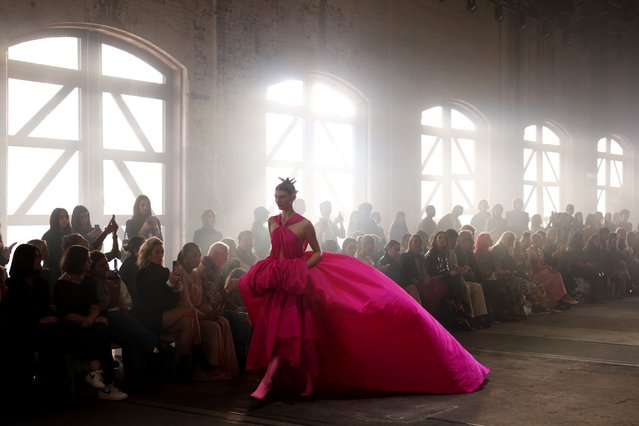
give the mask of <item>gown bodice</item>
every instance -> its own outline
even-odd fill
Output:
[[[304,242],[301,242],[299,238],[288,226],[298,223],[304,220],[302,216],[296,213],[288,219],[286,223],[282,225],[282,219],[281,215],[275,216],[274,221],[278,225],[271,233],[271,252],[270,257],[274,259],[292,259],[304,256],[305,249],[308,243]]]

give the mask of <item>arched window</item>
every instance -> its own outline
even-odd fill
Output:
[[[620,142],[612,137],[606,137],[600,139],[597,144],[597,211],[604,213],[627,207],[620,205],[622,200],[619,199],[624,182],[623,175],[623,156],[624,152]]]
[[[547,219],[553,211],[560,211],[561,203],[561,145],[562,141],[557,131],[552,130],[547,124],[540,123],[535,125],[530,125],[525,128],[524,133],[523,164],[524,174],[523,179],[524,209],[530,214],[540,214]]]
[[[179,199],[180,163],[180,68],[161,53],[145,46],[144,41],[100,28],[53,28],[31,34],[14,42],[8,49],[8,151],[7,207],[8,241],[24,241],[40,237],[48,227],[49,215],[55,207],[71,208],[81,203],[90,210],[92,222],[104,226],[114,213],[122,224],[131,216],[134,200],[140,194],[149,195],[154,210],[164,224],[169,223],[178,228],[181,221],[179,208],[173,208]],[[166,239],[181,235],[179,229],[167,229]]]
[[[341,211],[346,215],[353,207],[354,200],[365,200],[366,150],[365,103],[354,91],[344,86],[320,77],[310,77],[303,79],[291,79],[269,86],[266,95],[267,102],[266,125],[266,173],[265,200],[267,208],[272,211],[276,210],[273,197],[273,189],[279,177],[297,177],[299,197],[305,200],[308,210],[316,211],[320,202],[331,201],[334,213]]]
[[[423,111],[421,117],[422,132],[421,139],[421,198],[422,208],[432,204],[440,217],[451,211],[454,205],[464,206],[465,216],[474,211],[479,191],[479,183],[476,177],[478,173],[479,143],[481,139],[481,122],[477,114],[469,108],[457,103],[447,102],[440,106],[436,106]]]

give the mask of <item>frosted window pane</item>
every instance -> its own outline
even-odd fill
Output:
[[[21,80],[9,78],[8,83],[8,131],[9,135],[16,135],[22,128],[63,86],[58,85]]]
[[[429,109],[422,112],[421,124],[434,127],[442,127],[443,123],[443,117],[442,119],[443,109],[440,105]]]
[[[79,204],[79,153],[76,152],[49,184],[43,193],[28,211],[29,215],[50,215],[53,209],[63,206],[67,208]]]
[[[544,144],[551,145],[560,145],[560,141],[558,136],[551,130],[548,128],[544,126],[543,128],[542,126],[542,139]]]
[[[598,189],[597,192],[597,211],[600,212],[605,213],[606,211],[606,190],[602,189]]]
[[[302,142],[303,138],[302,129],[302,119],[288,115],[272,114],[267,114],[267,121],[266,125],[267,135],[267,155],[273,159],[277,160],[292,161],[301,161],[303,157],[303,147]]]
[[[11,184],[7,186],[8,194],[8,214],[14,214],[16,210],[22,203],[62,154],[64,150],[58,149],[32,148],[8,146],[8,179]]]
[[[79,70],[78,63],[78,39],[74,37],[52,37],[28,41],[11,46],[8,50],[8,56],[10,60],[15,60],[75,70]]]
[[[560,175],[560,166],[559,153],[553,152],[544,152],[543,157],[543,182],[558,182]]]
[[[351,101],[347,97],[326,85],[318,83],[313,86],[312,101],[312,107],[315,112],[321,114],[335,114],[342,117],[350,117],[354,115],[355,111],[355,107]]]
[[[597,143],[597,151],[600,152],[604,153],[607,152],[607,139],[605,138],[601,138]]]
[[[617,160],[609,162],[611,167],[610,174],[610,186],[614,188],[621,187],[623,182],[623,166],[622,161],[615,161]]]
[[[315,138],[314,151],[312,156],[316,164],[324,166],[333,166],[348,167],[352,166],[353,160],[353,144],[352,126],[346,124],[326,123],[316,122],[314,128]]]
[[[451,157],[452,163],[451,165],[453,174],[462,174],[466,175],[473,174],[474,164],[474,153],[475,141],[467,139],[457,139],[452,141]]]
[[[25,244],[29,241],[33,239],[40,239],[43,235],[49,228],[47,218],[47,225],[36,225],[14,226],[8,226],[6,239],[4,242],[8,245],[14,242],[18,243],[18,245]],[[13,253],[15,252],[15,248]]]
[[[452,205],[461,205],[466,210],[473,208],[474,190],[474,182],[471,180],[459,180],[454,182],[453,181],[452,192]]]
[[[525,141],[536,142],[537,140],[537,136],[536,127],[538,126],[532,125],[527,127],[526,127],[524,131],[524,139]]]
[[[103,190],[104,200],[104,209],[103,214],[106,215],[114,214],[119,215],[126,215],[128,219],[132,214],[135,197],[131,190],[112,160],[105,160],[103,163],[103,176],[104,186]],[[152,207],[154,207],[152,199]]]
[[[141,143],[120,109],[111,93],[102,93],[103,105],[103,147],[107,149],[135,151],[144,151],[143,147]]]
[[[606,167],[606,162],[604,159],[600,158],[599,160],[598,158],[597,179],[597,185],[602,186],[603,186],[607,185],[606,176],[607,178]]]
[[[153,149],[156,153],[164,152],[163,146],[164,136],[164,100],[160,99],[142,97],[127,95],[121,95]]]
[[[421,188],[421,197],[422,207],[424,208],[428,205],[433,205],[438,213],[442,216],[443,208],[443,203],[442,188],[439,182],[433,181],[422,181]]]
[[[453,129],[457,129],[474,131],[476,128],[475,124],[471,121],[468,117],[457,110],[451,108],[451,126]]]
[[[525,204],[523,209],[530,214],[534,214],[538,213],[536,191],[536,187],[532,185],[523,185],[524,195],[523,199]]]
[[[102,75],[161,84],[164,84],[164,76],[160,72],[143,60],[125,51],[106,44],[102,44]]]
[[[315,200],[321,202],[326,200],[330,201],[332,205],[333,215],[337,215],[341,211],[346,217],[353,208],[352,203],[353,183],[352,174],[344,172],[323,172],[315,175],[314,196]],[[312,207],[307,205],[308,210]]]
[[[611,146],[610,151],[612,154],[619,155],[623,155],[623,150],[620,144],[614,140],[611,140]]]
[[[422,149],[422,163],[424,166],[422,170],[422,174],[427,175],[441,176],[443,173],[443,161],[442,140],[438,138],[434,144],[434,148],[432,152],[429,157],[429,150]],[[422,136],[422,141],[424,140],[424,136]]]
[[[79,140],[79,112],[78,108],[79,102],[79,90],[76,88],[59,104],[55,107],[53,111],[48,115],[44,119],[29,135],[35,137],[69,140]]]
[[[125,166],[126,165],[143,194],[149,197],[154,214],[159,215],[164,214],[164,201],[163,197],[164,191],[164,165],[160,163],[140,162],[124,161]]]
[[[544,205],[543,214],[544,217],[550,217],[551,213],[559,211],[559,205],[560,207],[559,198],[559,188],[552,186],[545,186],[544,189],[543,201]]]
[[[537,163],[538,153],[532,149],[524,148],[524,155],[523,164],[525,168],[524,173],[524,180],[529,181],[537,181]],[[527,162],[528,166],[526,167]]]
[[[267,90],[267,100],[290,105],[301,105],[304,103],[303,82],[298,80],[290,80],[269,86]]]

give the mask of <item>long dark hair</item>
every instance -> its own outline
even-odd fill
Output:
[[[135,221],[142,221],[147,219],[153,215],[151,207],[151,202],[148,196],[144,195],[139,195],[134,202],[132,219]],[[139,207],[142,201],[147,201],[149,205],[149,210],[147,215],[143,217],[139,211]]]
[[[38,272],[33,266],[36,254],[41,254],[37,247],[26,244],[20,244],[14,252],[9,274],[13,278],[25,278],[31,276],[35,276]]]
[[[90,230],[91,226],[90,214],[88,210],[85,206],[81,205],[77,205],[72,211],[71,220],[71,227],[74,232],[78,233],[82,233],[88,230]],[[84,213],[86,213],[88,218],[88,223],[86,227],[81,229],[80,216]]]
[[[61,230],[59,227],[59,217],[63,212],[69,217],[67,209],[61,208],[55,208],[51,213],[49,221],[50,229],[55,232],[63,234],[68,234],[72,232],[70,221],[65,228]]]

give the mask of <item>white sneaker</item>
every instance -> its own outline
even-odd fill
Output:
[[[128,394],[122,391],[113,385],[109,385],[105,389],[98,392],[98,399],[119,401],[128,398]]]
[[[102,390],[106,387],[104,383],[101,375],[102,371],[100,370],[94,370],[89,372],[85,378],[85,382],[97,389]]]

